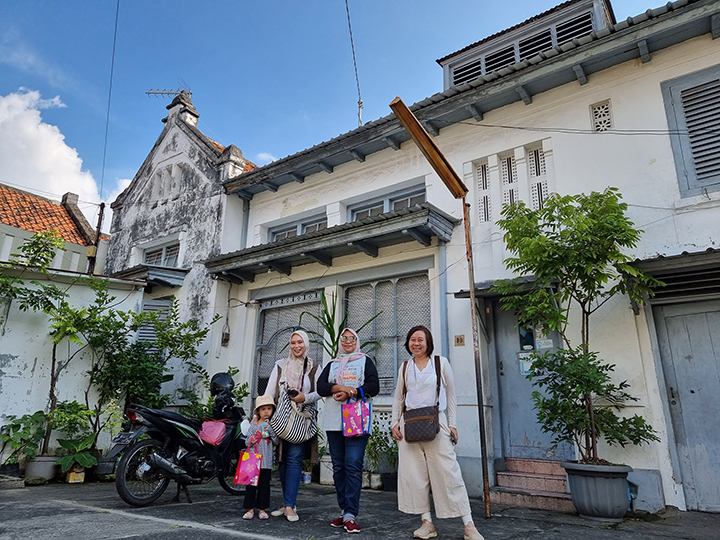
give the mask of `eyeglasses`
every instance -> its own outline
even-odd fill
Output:
[[[355,336],[341,336],[340,341],[343,343],[355,343],[357,340]]]

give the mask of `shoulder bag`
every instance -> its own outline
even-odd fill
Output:
[[[436,355],[434,358],[435,362],[435,369],[437,381],[436,402],[435,406],[430,406],[413,409],[405,409],[405,398],[407,391],[407,383],[406,374],[408,361],[406,361],[403,367],[403,378],[405,391],[403,397],[404,437],[407,442],[428,442],[434,440],[440,429],[439,416],[439,402],[441,378],[440,358]]]
[[[293,444],[299,444],[312,438],[318,433],[317,418],[317,410],[314,404],[305,404],[299,405],[291,400],[287,392],[287,384],[278,387],[276,411],[270,420],[270,424],[278,437]],[[307,359],[306,358],[299,384],[301,388],[307,366]],[[314,366],[311,372],[311,386],[314,386],[314,372],[318,366]],[[278,381],[280,376],[279,372]]]

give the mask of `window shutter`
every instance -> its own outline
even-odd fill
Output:
[[[163,299],[159,300],[145,300],[143,303],[142,312],[162,312],[161,317],[163,320],[167,317],[167,313],[170,309],[172,305],[172,299]],[[156,341],[157,337],[155,326],[151,324],[145,324],[140,327],[137,333],[137,341],[147,341],[152,342]]]
[[[476,165],[477,197],[478,217],[480,222],[487,222],[491,221],[491,193],[487,162]]]
[[[703,182],[716,179],[720,173],[720,137],[718,133],[720,129],[720,80],[714,80],[706,84],[685,90],[681,92],[681,99],[686,121],[695,169],[698,181]]]
[[[501,174],[503,189],[503,200],[504,204],[514,204],[520,201],[519,200],[517,182],[517,170],[515,158],[512,156],[501,158]]]
[[[532,207],[535,210],[542,208],[544,200],[547,198],[548,194],[545,158],[543,149],[533,149],[528,154],[528,167],[529,177],[531,185]]]

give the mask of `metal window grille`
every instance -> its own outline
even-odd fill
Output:
[[[420,324],[430,327],[430,287],[427,275],[416,275],[347,287],[345,291],[345,306],[348,313],[348,326],[355,329],[379,313],[374,321],[359,332],[361,343],[374,340],[380,342],[380,347],[371,354],[375,359],[380,379],[380,395],[390,395],[394,390],[397,371],[401,361],[408,357],[404,344],[407,331],[414,326]]]
[[[491,190],[487,163],[476,164],[476,175],[478,202],[478,217],[480,222],[486,222],[491,221]]]
[[[319,316],[321,307],[319,300],[319,293],[313,292],[295,297],[290,297],[263,302],[261,306],[255,361],[252,390],[253,398],[265,393],[268,381],[274,365],[278,359],[287,357],[289,353],[288,346],[290,337],[293,331],[299,328],[301,313],[306,312]],[[312,342],[316,340],[314,336],[310,335],[311,342],[308,353],[309,358],[321,363],[323,358],[323,349],[321,344]],[[308,315],[302,315],[302,328],[316,332],[322,332],[317,321]]]
[[[685,90],[681,92],[682,105],[688,130],[691,149],[698,181],[707,181],[716,178],[720,173],[720,139],[717,134],[720,129],[720,80],[715,80],[708,83]]]
[[[155,265],[169,267],[175,267],[177,266],[179,251],[179,244],[175,244],[165,246],[151,250],[145,251],[145,264]]]

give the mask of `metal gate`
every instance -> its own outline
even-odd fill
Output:
[[[348,313],[348,326],[356,329],[378,313],[381,314],[358,334],[362,342],[376,340],[380,342],[380,347],[370,354],[375,358],[380,380],[380,395],[391,395],[394,389],[399,363],[409,357],[404,345],[407,331],[415,325],[424,325],[430,328],[430,288],[427,274],[379,281],[347,287],[345,291],[345,307]],[[440,336],[436,336],[438,344]]]
[[[319,292],[314,291],[306,294],[265,301],[261,304],[260,318],[255,359],[255,365],[252,390],[254,398],[265,393],[268,381],[274,365],[278,359],[287,357],[289,353],[288,344],[292,332],[300,328],[317,332],[322,332],[316,320],[307,315],[302,315],[302,327],[299,326],[301,314],[307,312],[316,315],[320,314]],[[310,358],[322,364],[323,354],[322,345],[311,342],[308,354]],[[310,334],[310,340],[315,338]]]

